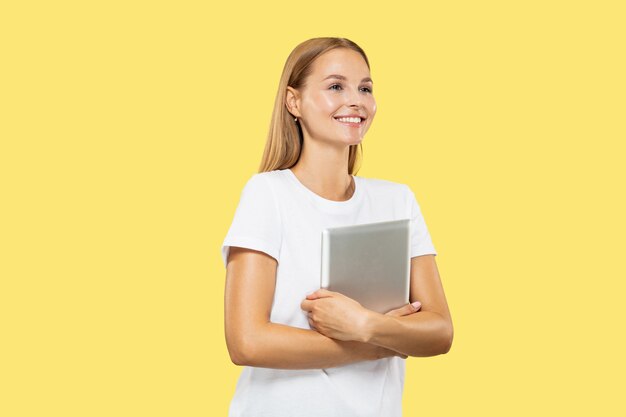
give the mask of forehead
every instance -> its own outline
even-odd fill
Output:
[[[350,79],[360,80],[370,76],[370,72],[364,59],[361,54],[353,50],[345,48],[336,48],[321,55],[313,62],[312,67],[311,78],[319,82],[329,75],[334,74],[342,75]]]

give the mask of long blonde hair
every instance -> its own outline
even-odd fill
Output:
[[[259,168],[259,172],[290,168],[296,164],[300,156],[303,143],[303,138],[300,125],[288,111],[286,107],[286,94],[288,86],[297,89],[303,86],[306,79],[311,74],[313,61],[325,52],[338,48],[346,48],[351,49],[361,54],[369,69],[370,67],[368,59],[364,51],[354,42],[346,38],[328,37],[320,37],[307,40],[296,46],[288,57],[283,70],[277,93],[268,135],[261,163]],[[362,159],[362,147],[360,143],[356,145],[350,145],[348,165],[348,174],[353,175],[357,173],[356,165],[358,148],[360,145]]]

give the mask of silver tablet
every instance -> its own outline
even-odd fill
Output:
[[[396,220],[325,229],[322,233],[322,252],[321,287],[332,291],[339,292],[357,301],[366,308],[383,314],[393,309],[400,307],[409,302],[410,269],[410,238],[409,219]]]

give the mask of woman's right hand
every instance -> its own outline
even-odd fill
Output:
[[[415,303],[410,303],[403,306],[397,309],[392,310],[384,314],[386,315],[399,317],[408,315],[418,312],[421,307],[421,302],[417,301],[413,302]]]

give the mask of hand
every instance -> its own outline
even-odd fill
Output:
[[[364,332],[370,314],[377,314],[365,308],[358,302],[340,293],[331,291],[325,289],[321,289],[309,294],[301,304],[301,308],[308,313],[308,320],[311,327],[325,336],[339,340],[350,341],[364,341]]]
[[[421,302],[415,301],[414,303],[410,303],[403,306],[397,309],[392,310],[384,314],[386,315],[398,317],[409,315],[418,312],[421,307]]]

